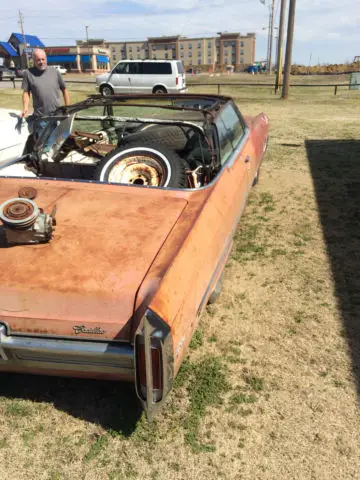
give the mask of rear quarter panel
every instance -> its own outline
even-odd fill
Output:
[[[193,333],[197,326],[201,312],[205,305],[215,279],[219,276],[228,256],[236,226],[244,207],[251,183],[251,179],[245,158],[255,150],[249,135],[233,163],[225,166],[214,184],[202,190],[187,192],[188,205],[166,242],[149,272],[146,280],[139,292],[137,305],[139,308],[148,291],[155,292],[148,307],[170,325],[173,338],[175,373],[179,368]]]

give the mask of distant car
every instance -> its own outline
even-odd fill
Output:
[[[166,399],[206,304],[215,302],[221,291],[223,272],[230,252],[235,231],[252,185],[256,183],[268,140],[268,117],[262,113],[254,117],[243,117],[232,99],[224,96],[195,94],[131,95],[106,97],[94,96],[71,106],[61,107],[53,114],[43,118],[44,129],[33,149],[14,164],[12,150],[0,171],[0,270],[0,371],[74,376],[131,381],[150,418]],[[0,150],[19,143],[22,127],[25,154],[26,121],[3,110],[1,130],[8,132],[0,137]]]
[[[14,80],[16,75],[15,76],[15,72],[6,67],[2,66],[0,66],[0,81],[2,81],[4,79]]]
[[[24,75],[24,70],[20,68],[16,67],[9,67],[8,69],[13,72],[15,73],[15,77],[18,78],[22,78]]]
[[[186,69],[186,73],[188,74],[192,74],[197,75],[201,73],[201,71],[202,70],[193,68],[189,67],[191,68]]]
[[[258,66],[254,65],[251,65],[247,67],[246,72],[253,74],[258,73],[259,69]]]
[[[146,94],[151,93],[157,94],[168,93],[186,93],[186,82],[184,69],[182,61],[176,60],[145,60],[141,61],[125,60],[118,63],[110,73],[106,73],[96,77],[96,83],[100,93],[104,97],[120,93],[142,93]]]
[[[60,65],[53,65],[52,67],[58,70],[61,74],[65,74],[67,73],[67,69]]]

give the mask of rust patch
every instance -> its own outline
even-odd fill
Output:
[[[23,187],[21,187],[18,192],[18,196],[21,198],[26,198],[31,200],[35,199],[37,195],[37,191],[36,188],[27,186]]]

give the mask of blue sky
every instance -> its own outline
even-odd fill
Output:
[[[267,31],[262,28],[267,27],[269,13],[268,0],[264,6],[259,0],[183,0],[171,3],[167,0],[129,0],[119,1],[99,0],[92,2],[81,0],[62,0],[58,2],[39,0],[35,3],[24,0],[20,0],[15,5],[1,5],[0,10],[0,41],[6,41],[12,32],[19,32],[18,9],[23,12],[25,33],[36,35],[47,45],[73,45],[77,39],[85,39],[85,25],[88,26],[89,37],[103,38],[110,41],[133,40],[145,40],[148,36],[169,35],[180,35],[191,37],[214,36],[218,31],[239,32],[243,33],[255,32],[257,37],[256,46],[256,59],[260,60],[266,58],[267,40]],[[306,64],[327,63],[339,63],[352,61],[353,57],[360,54],[360,2],[354,0],[297,0],[293,57],[293,63]],[[278,22],[280,0],[276,0],[276,15],[275,26]]]

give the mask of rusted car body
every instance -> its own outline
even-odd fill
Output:
[[[30,167],[30,176],[0,170],[0,199],[3,224],[0,228],[0,269],[1,273],[0,328],[0,371],[73,376],[133,381],[140,400],[150,416],[161,406],[171,388],[203,309],[219,287],[223,270],[231,250],[233,236],[246,202],[249,191],[257,177],[268,139],[268,118],[263,114],[245,119],[229,97],[194,95],[165,95],[155,100],[152,96],[90,99],[86,105],[106,107],[110,105],[151,105],[160,112],[150,119],[135,118],[141,124],[151,125],[158,121],[183,128],[181,116],[202,118],[191,127],[200,129],[207,145],[212,173],[199,179],[192,170],[186,170],[188,185],[182,188],[156,187],[141,183],[128,184],[69,178],[56,178],[35,173]],[[44,218],[54,218],[50,237],[40,241],[24,241],[24,228],[15,230],[5,222],[12,218],[25,218],[35,202]],[[221,115],[234,111],[240,125],[236,139]],[[75,106],[61,109],[56,116],[65,119],[81,109]],[[230,144],[225,142],[224,136],[230,138]],[[176,120],[169,120],[175,111]],[[132,124],[135,117],[128,115]]]

